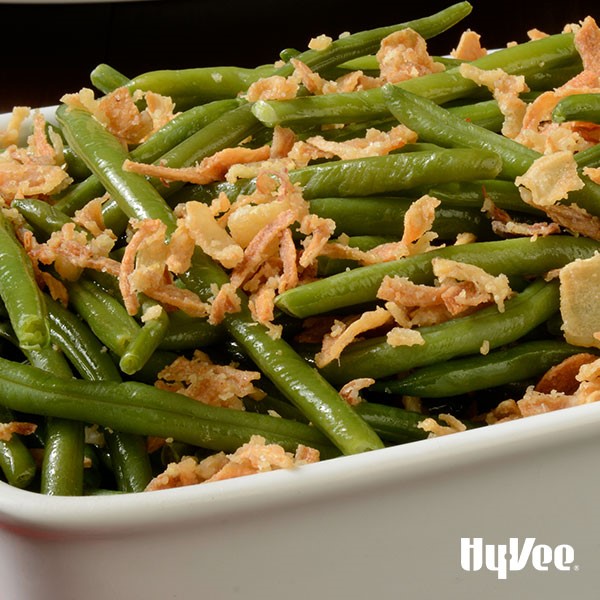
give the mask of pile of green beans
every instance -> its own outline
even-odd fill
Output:
[[[52,129],[64,142],[65,165],[74,182],[55,195],[5,200],[0,221],[0,424],[21,421],[37,424],[36,434],[0,438],[0,478],[13,486],[50,495],[142,492],[172,456],[233,452],[256,434],[292,453],[302,444],[317,449],[323,460],[427,439],[420,423],[429,416],[443,424],[444,411],[462,419],[467,428],[480,426],[491,397],[502,399],[535,383],[546,371],[568,357],[591,350],[566,343],[561,328],[559,283],[546,274],[600,251],[600,237],[562,233],[545,237],[500,237],[482,208],[486,199],[518,221],[534,223],[548,219],[541,210],[524,202],[514,181],[542,154],[500,134],[504,118],[497,100],[460,74],[460,60],[437,57],[446,70],[363,91],[314,95],[302,88],[296,99],[249,101],[244,95],[250,85],[264,77],[289,77],[295,71],[290,58],[298,59],[320,76],[332,79],[358,68],[377,78],[379,67],[374,55],[384,37],[409,27],[428,40],[457,25],[472,11],[467,1],[420,19],[340,37],[323,50],[282,50],[279,61],[254,68],[225,67],[153,71],[129,78],[110,65],[98,65],[89,77],[101,96],[121,87],[171,96],[179,114],[142,143],[127,147],[86,109],[59,105]],[[93,199],[109,194],[101,215],[117,239],[110,257],[119,262],[127,245],[131,220],[159,219],[170,237],[177,228],[177,204],[193,200],[208,203],[224,192],[232,204],[259,187],[253,178],[199,185],[138,175],[122,167],[126,160],[175,168],[190,167],[222,150],[242,145],[255,147],[272,142],[275,127],[290,127],[300,140],[315,135],[337,142],[363,136],[369,128],[387,130],[400,123],[416,132],[419,141],[385,155],[348,159],[323,159],[289,171],[289,179],[302,193],[312,215],[334,222],[332,241],[342,240],[365,253],[382,244],[399,245],[405,233],[405,217],[416,199],[428,194],[437,199],[431,250],[365,266],[357,259],[320,256],[314,278],[275,296],[275,325],[281,326],[281,337],[253,318],[249,296],[237,291],[240,308],[215,325],[139,294],[140,312],[129,315],[116,277],[86,268],[78,278],[61,279],[56,268],[32,262],[23,241],[30,232],[38,243],[47,242]],[[494,275],[506,275],[514,292],[501,312],[495,304],[420,329],[422,346],[391,346],[382,330],[350,344],[337,359],[317,369],[315,355],[322,347],[302,338],[314,320],[331,324],[383,305],[376,293],[385,277],[406,277],[414,284],[435,285],[433,258],[466,262]],[[264,399],[243,398],[245,411],[214,407],[153,385],[162,369],[181,356],[190,357],[201,349],[217,364],[236,364],[259,373]],[[524,76],[532,92],[522,96],[526,103],[569,80],[583,68],[571,33],[563,33],[508,47],[472,61],[475,66]],[[231,276],[197,246],[188,269],[173,281],[208,303]],[[599,94],[581,94],[561,99],[551,115],[554,122],[600,123]],[[585,185],[566,200],[600,217],[600,186],[584,176]],[[342,387],[359,377],[374,380],[354,405],[341,396]],[[578,171],[600,165],[600,143],[575,154]],[[40,283],[45,273],[61,281],[68,296],[68,307],[51,296]],[[161,437],[168,449],[151,453],[148,440]],[[305,239],[296,223],[291,232],[299,250]],[[143,314],[158,308],[158,318],[144,321]],[[468,233],[468,243],[454,243]]]

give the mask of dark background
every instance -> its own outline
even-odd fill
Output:
[[[453,0],[409,2],[372,1],[359,3],[340,0],[245,0],[151,0],[135,2],[68,4],[0,4],[0,112],[9,111],[13,105],[42,106],[57,103],[63,92],[74,92],[89,84],[89,73],[98,63],[106,62],[130,77],[154,69],[221,65],[254,66],[276,60],[280,49],[288,47],[305,49],[310,38],[323,33],[336,37],[344,31],[352,32],[426,16],[451,4]],[[527,30],[536,27],[550,33],[559,32],[565,23],[576,22],[591,14],[600,20],[598,0],[547,2],[473,0],[473,13],[454,29],[429,42],[431,53],[446,53],[455,46],[462,30],[468,27],[481,34],[483,45],[489,48],[505,45],[509,40],[525,41]]]

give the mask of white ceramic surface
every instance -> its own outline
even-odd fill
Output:
[[[243,600],[361,600],[376,596],[382,599],[528,599],[597,599],[600,581],[597,565],[600,554],[600,477],[597,465],[600,454],[600,405],[588,405],[514,422],[311,465],[292,471],[282,471],[206,485],[135,495],[75,498],[45,497],[0,484],[0,600],[164,600],[168,599]],[[533,537],[540,553],[569,545],[575,554],[569,571],[559,571],[552,563],[547,571],[537,570],[531,560],[504,580],[484,565],[477,573],[461,567],[461,538],[481,538],[486,545],[504,545],[513,537],[521,546]]]
[[[43,497],[0,484],[0,577],[3,600],[67,600],[201,598],[219,599],[363,599],[375,595],[381,598],[453,598],[522,599],[597,598],[600,581],[597,564],[600,541],[600,522],[597,517],[600,486],[596,463],[600,452],[600,406],[589,405],[519,421],[299,468],[200,486],[126,496],[74,498]],[[529,562],[521,572],[511,572],[501,581],[493,570],[466,571],[461,567],[460,546],[462,537],[483,538],[485,544],[506,544],[512,536],[524,544],[529,537],[552,548],[567,544],[574,549],[571,571],[539,571]]]

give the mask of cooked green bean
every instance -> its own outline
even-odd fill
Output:
[[[525,173],[536,159],[542,157],[540,153],[525,146],[507,137],[502,136],[471,123],[456,118],[434,103],[403,90],[396,86],[387,85],[383,89],[383,93],[387,100],[389,109],[399,121],[417,132],[423,140],[450,147],[477,148],[497,153],[503,164],[500,177],[512,180]],[[600,186],[583,176],[585,184],[583,189],[569,193],[568,201],[576,203],[580,207],[595,215],[600,215]],[[444,127],[439,126],[439,122],[444,122]]]
[[[354,407],[357,413],[377,431],[381,438],[388,442],[395,444],[401,444],[426,439],[429,433],[417,426],[427,417],[426,415],[413,411],[406,410],[398,407],[368,402],[361,402]]]
[[[321,217],[333,219],[336,224],[335,234],[339,235],[343,233],[351,236],[374,235],[401,237],[404,230],[404,216],[414,199],[397,197],[371,196],[373,197],[317,198],[310,201],[310,212]],[[441,240],[454,240],[459,233],[468,232],[476,234],[478,238],[489,234],[489,225],[481,211],[481,199],[478,206],[474,203],[473,209],[440,205],[436,210],[432,230],[436,232]],[[437,198],[436,193],[430,194]]]
[[[236,98],[240,92],[245,91],[253,82],[262,77],[272,75],[275,69],[271,64],[256,68],[245,68],[229,66],[221,67],[205,67],[174,70],[161,70],[144,73],[132,78],[126,85],[129,90],[136,90],[151,91],[172,98],[178,110],[184,110],[213,101]]]
[[[11,225],[0,209],[0,296],[6,308],[12,325],[20,345],[24,349],[30,349],[47,346],[50,338],[46,318],[44,303],[35,279],[32,265],[22,245],[18,241]]]
[[[69,299],[73,307],[86,322],[94,333],[106,346],[110,350],[120,357],[125,353],[129,344],[138,335],[140,327],[134,318],[128,314],[123,305],[115,298],[93,283],[80,278],[80,281],[68,283]]]
[[[552,112],[552,121],[562,123],[568,121],[586,121],[594,123],[600,123],[600,93],[587,93],[585,94],[576,94],[564,97],[558,103]]]
[[[278,101],[258,100],[253,106],[253,112],[259,120],[269,127],[277,125],[294,126],[311,124],[318,125],[329,123],[348,123],[385,118],[390,115],[381,88],[364,91],[301,97],[292,100]],[[540,71],[540,64],[546,69],[567,65],[577,60],[578,56],[574,46],[572,34],[560,34],[498,50],[472,62],[476,66],[483,69],[491,69],[500,68],[511,74],[522,74],[526,75]],[[442,72],[430,74],[402,82],[396,86],[440,104],[467,97],[477,90],[477,84],[461,76],[457,67]]]
[[[0,440],[0,468],[7,482],[11,485],[20,488],[26,488],[31,484],[35,477],[37,470],[35,462],[31,453],[18,434],[12,434],[10,440]],[[6,424],[15,420],[11,412],[0,404],[0,424]]]
[[[81,421],[47,415],[43,459],[41,473],[41,492],[46,495],[77,496],[83,493],[84,453],[84,425]],[[25,353],[31,365],[56,377],[63,381],[69,381],[73,375],[68,363],[63,353],[52,345],[40,349],[26,350]]]
[[[113,67],[103,62],[95,67],[90,74],[90,81],[96,88],[105,94],[108,94],[116,89],[125,85],[130,81],[128,77],[121,73]]]
[[[83,378],[93,380],[120,380],[120,375],[109,354],[102,350],[102,345],[89,327],[71,311],[64,307],[58,302],[46,296],[46,302],[51,330],[51,339],[62,351],[77,371]]]
[[[141,369],[153,353],[160,345],[169,327],[169,318],[165,310],[159,304],[160,312],[157,317],[149,319],[142,325],[137,334],[130,342],[121,356],[119,364],[121,370],[128,375],[132,375]],[[142,303],[142,314],[148,306],[157,304],[147,301]]]
[[[374,301],[381,282],[385,276],[399,276],[408,277],[416,283],[431,284],[433,280],[431,261],[436,256],[475,265],[494,275],[503,273],[509,276],[534,276],[543,274],[579,258],[589,258],[600,249],[599,243],[584,237],[574,237],[565,235],[535,239],[519,238],[447,247],[394,261],[365,266],[291,289],[278,296],[276,306],[285,312],[300,318],[334,311],[342,308]]]
[[[456,318],[440,324],[419,328],[425,344],[416,346],[391,346],[383,337],[354,343],[344,351],[337,361],[330,363],[321,370],[325,377],[334,384],[341,384],[355,378],[368,377],[377,379],[404,372],[415,367],[424,366],[479,352],[485,342],[492,349],[515,341],[552,316],[559,308],[558,281],[547,283],[542,280],[536,280],[525,290],[507,301],[504,312],[500,312],[496,306],[490,306],[468,316]]]
[[[409,27],[426,39],[430,38],[442,33],[459,22],[471,13],[472,7],[469,2],[459,2],[430,16],[397,25],[378,28],[352,34],[333,41],[326,49],[318,50],[309,50],[293,56],[315,71],[321,72],[348,61],[368,54],[377,50],[382,39],[395,32]],[[290,75],[293,71],[293,65],[287,64],[274,73],[280,75]]]
[[[146,140],[131,150],[128,157],[134,161],[148,163],[158,160],[166,153],[195,133],[221,116],[239,105],[239,100],[225,100],[217,101],[201,106],[195,107],[179,114]],[[104,194],[104,187],[95,175],[91,175],[85,180],[69,188],[55,204],[55,207],[72,216],[76,210],[81,209],[87,202]]]
[[[124,171],[122,166],[128,155],[121,143],[102,126],[91,114],[86,111],[61,105],[57,110],[57,119],[62,126],[65,136],[71,145],[85,161],[88,166],[119,206],[130,217],[143,218],[159,218],[169,225],[174,226],[174,217],[156,190],[147,184],[146,180],[138,174]]]
[[[461,180],[493,178],[498,174],[501,164],[497,156],[490,152],[474,151],[460,152],[456,150],[447,150],[400,153],[361,159],[353,159],[313,165],[290,172],[290,179],[302,186],[304,198],[309,199],[330,196],[359,196],[383,194],[407,190],[423,185],[428,181],[432,184]]]
[[[121,381],[121,376],[110,356],[103,348],[101,343],[88,326],[58,303],[47,298],[48,310],[51,323],[52,340],[59,346],[83,378],[92,381]],[[104,436],[110,450],[116,480],[120,491],[142,491],[151,479],[152,472],[144,440],[140,436],[113,431],[105,431]]]
[[[511,214],[515,212],[522,212],[548,219],[543,212],[523,202],[517,186],[511,181],[496,179],[491,180],[451,182],[427,187],[426,192],[440,200],[442,204],[438,211],[444,207],[459,207],[475,209],[482,209],[485,198],[491,200],[495,206],[507,211]]]
[[[222,327],[209,324],[206,318],[191,317],[182,311],[175,311],[169,314],[169,325],[165,334],[159,346],[160,350],[174,350],[181,351],[209,346],[223,339],[224,331]]]
[[[240,345],[261,371],[290,402],[294,405],[345,454],[357,453],[382,447],[382,443],[374,432],[351,409],[333,388],[283,339],[274,339],[266,328],[255,321],[248,308],[247,299],[239,294],[242,302],[241,311],[225,315],[224,326],[228,332]],[[197,293],[201,298],[208,299],[212,293],[211,289],[214,284],[221,285],[227,283],[228,277],[220,267],[200,251],[196,250],[191,269],[182,277],[187,287]]]
[[[340,454],[316,428],[276,417],[209,406],[176,393],[160,390],[152,386],[136,382],[91,382],[76,379],[65,380],[31,367],[0,358],[0,378],[5,395],[3,399],[5,405],[12,410],[95,423],[117,431],[175,439],[212,450],[233,451],[254,435],[261,435],[271,443],[278,443],[293,453],[300,443],[317,448],[325,458]]]
[[[24,199],[16,199],[10,204],[18,210],[28,223],[32,230],[37,240],[41,242],[46,240],[50,237],[52,233],[61,229],[63,225],[72,222],[71,218],[51,204],[35,198],[26,198]]]
[[[427,398],[435,398],[450,397],[520,381],[532,379],[541,375],[553,366],[572,355],[590,350],[553,340],[536,340],[521,343],[511,347],[490,352],[489,354],[457,359],[421,368],[400,379],[378,382],[369,389],[374,392],[379,391],[389,394],[409,395]]]

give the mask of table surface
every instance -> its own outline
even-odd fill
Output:
[[[305,0],[291,7],[280,0],[263,0],[259,2],[188,0],[152,0],[145,2],[128,2],[69,4],[0,4],[0,20],[3,24],[3,51],[0,55],[0,112],[6,112],[15,105],[42,106],[57,103],[63,93],[76,91],[89,84],[89,73],[99,63],[106,62],[130,77],[153,69],[224,65],[252,66],[277,60],[280,49],[288,47],[305,48],[310,38],[325,32],[334,37],[345,31],[353,32],[425,16],[450,5],[452,0],[389,4],[387,0],[370,2],[367,8],[350,4],[345,0]],[[528,30],[535,27],[551,33],[559,32],[565,23],[578,21],[590,14],[598,13],[596,0],[545,3],[542,11],[540,3],[511,0],[493,4],[486,0],[473,0],[473,13],[455,28],[429,42],[431,53],[443,53],[454,47],[461,32],[468,27],[482,34],[482,42],[487,48],[498,47],[511,40],[524,41]]]

